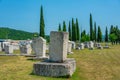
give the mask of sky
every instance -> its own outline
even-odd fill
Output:
[[[45,24],[45,32],[46,34],[50,34],[50,31],[54,31],[58,30],[58,25],[63,23],[65,20],[68,27],[68,23],[73,17],[74,19],[78,18],[79,24],[81,30],[85,30],[84,29],[89,33],[89,21],[90,13],[91,13],[93,18],[93,22],[96,22],[97,26],[100,25],[102,30],[103,34],[105,33],[105,27],[107,26],[109,29],[111,25],[112,25],[116,26],[117,24],[120,29],[120,0],[0,0],[0,27],[6,27],[15,29],[20,30],[28,31],[29,32],[39,32],[40,18],[40,7],[42,4],[43,8]]]

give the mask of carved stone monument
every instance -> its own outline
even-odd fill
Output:
[[[32,44],[33,51],[35,52],[36,57],[42,57],[40,58],[45,57],[46,57],[46,40],[41,37],[40,37],[33,39]]]
[[[5,53],[8,54],[13,54],[13,46],[11,45],[6,45],[4,46],[5,50]]]
[[[68,33],[66,32],[60,32],[52,31],[50,35],[50,47],[49,51],[50,49],[49,56],[50,54],[50,59],[46,61],[35,63],[33,66],[33,73],[37,75],[46,76],[57,77],[68,76],[66,77],[71,76],[72,76],[72,75],[74,72],[76,68],[76,61],[74,59],[68,58],[67,57],[68,38]]]

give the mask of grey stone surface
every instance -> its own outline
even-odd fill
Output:
[[[64,62],[65,61],[67,57],[67,53],[68,41],[68,33],[66,32],[60,32],[52,31],[50,34],[50,47],[49,52],[50,56],[49,54],[50,58],[50,60],[54,62]]]
[[[68,41],[68,45],[67,52],[69,54],[73,53],[72,50],[72,42],[70,41]]]
[[[81,44],[79,45],[80,49],[84,49],[84,44],[83,43],[79,43]]]
[[[103,49],[103,48],[100,43],[98,43],[96,44],[97,48],[98,49]]]
[[[13,52],[13,46],[11,45],[4,45],[5,53],[8,54],[12,54]]]
[[[76,68],[76,64],[75,60],[70,58],[68,60],[67,56],[68,42],[68,33],[66,32],[60,32],[52,31],[50,35],[50,59],[46,61],[35,63],[33,66],[33,73],[37,75],[46,76],[56,77],[67,76],[72,76],[72,75],[74,72]]]
[[[84,46],[85,48],[89,48],[90,46],[89,47],[89,42],[84,42]]]
[[[45,76],[57,77],[66,76],[72,76],[72,75],[75,71],[76,67],[76,63],[74,59],[67,59],[65,62],[61,63],[57,63],[43,62],[40,63],[40,62],[34,64],[33,67],[33,73],[38,75]]]
[[[35,52],[37,58],[38,57],[46,57],[46,40],[41,37],[40,37],[33,39],[32,44],[33,51]]]
[[[31,54],[32,48],[31,50],[31,45],[29,44],[25,44],[27,45],[20,45],[20,50],[21,54]]]
[[[0,51],[2,51],[2,43],[0,41]]]
[[[99,43],[97,43],[96,46],[99,47],[102,45]]]
[[[76,49],[76,43],[73,41],[71,41],[72,45],[72,49]]]
[[[89,46],[90,48],[94,48],[94,44],[91,40],[89,43]]]
[[[2,42],[2,46],[1,44],[2,48],[2,51],[5,51],[5,47],[3,46],[8,45],[10,45],[10,42]]]
[[[76,50],[80,50],[80,47],[78,46],[77,45]]]
[[[15,50],[19,50],[20,49],[19,45],[13,45],[13,49]]]

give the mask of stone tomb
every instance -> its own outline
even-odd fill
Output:
[[[5,45],[10,45],[10,42],[1,42],[2,50],[3,51],[5,51]]]
[[[89,48],[90,46],[89,47],[89,42],[84,42],[84,46],[85,48]]]
[[[72,54],[73,53],[72,50],[72,42],[70,41],[68,41],[68,45],[67,52],[68,54]]]
[[[4,45],[4,50],[6,54],[13,54],[13,50],[14,52],[13,47],[12,45],[11,45]]]
[[[76,47],[76,43],[73,41],[71,41],[72,45],[72,49],[75,49]]]
[[[42,57],[40,58],[45,57],[46,57],[46,40],[41,37],[37,37],[39,38],[34,38],[32,42],[32,46],[33,50],[35,53],[36,57]]]
[[[20,50],[21,54],[27,54],[27,55],[31,54],[32,51],[31,46],[30,44],[25,44],[27,45],[20,45]]]
[[[97,43],[97,49],[103,49],[103,48],[100,43]]]
[[[35,63],[33,66],[33,73],[37,75],[46,76],[56,77],[60,77],[64,76],[65,77],[72,76],[72,75],[76,68],[76,64],[75,60],[70,58],[68,60],[67,55],[68,39],[68,33],[66,32],[60,32],[52,31],[50,35],[50,49],[49,56],[50,54],[50,59],[46,61]]]
[[[94,48],[94,44],[91,40],[89,43],[89,50],[93,50]]]
[[[2,43],[0,41],[0,53],[2,50]]]
[[[80,49],[84,49],[84,44],[83,43],[79,43],[81,44],[79,45]]]

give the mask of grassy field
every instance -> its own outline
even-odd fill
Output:
[[[117,46],[111,46],[111,49],[107,49],[99,50],[98,49],[92,50],[84,49],[86,50],[73,50],[74,54],[68,55],[68,57],[75,58],[76,60],[77,67],[76,71],[71,78],[54,78],[39,76],[33,75],[32,72],[33,64],[38,61],[27,60],[27,58],[22,56],[0,56],[0,80],[120,80],[120,50],[120,45],[115,45]]]

